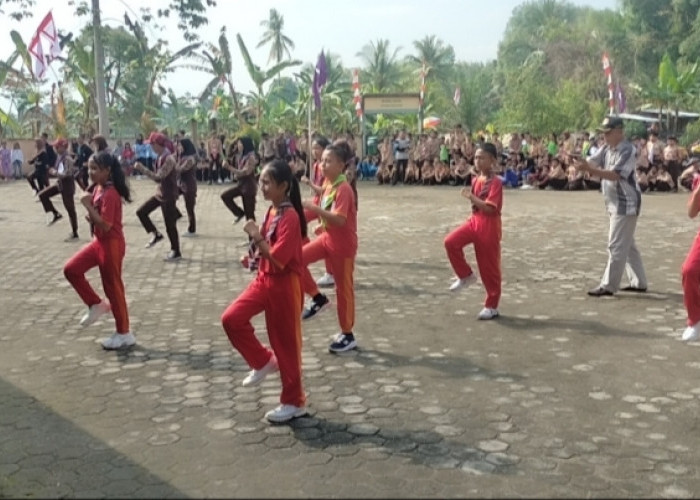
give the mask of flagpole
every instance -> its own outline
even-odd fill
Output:
[[[311,180],[311,176],[312,156],[312,134],[311,132],[312,114],[311,110],[313,97],[312,95],[309,102],[308,111],[308,118],[307,141],[308,154],[307,157],[307,177]]]

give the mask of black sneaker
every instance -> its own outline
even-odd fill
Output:
[[[159,242],[164,239],[163,235],[157,232],[145,246],[145,248],[150,248],[152,247]]]
[[[612,296],[615,294],[614,293],[602,287],[599,287],[592,289],[587,292],[589,296],[599,297],[604,296]]]
[[[64,238],[64,242],[73,242],[78,240],[79,238],[78,234],[76,233],[70,233],[68,237],[65,240]]]
[[[306,320],[312,318],[325,309],[330,305],[330,300],[324,294],[321,300],[317,301],[312,299],[311,305],[304,310],[302,314],[302,320]]]
[[[47,223],[47,226],[51,226],[52,225],[63,217],[60,213],[56,212],[53,215],[52,219]]]
[[[355,349],[357,345],[356,341],[352,333],[347,334],[339,333],[335,340],[330,344],[329,348],[329,352],[333,353],[337,353],[344,352]]]
[[[234,225],[239,223],[244,217],[244,213],[243,215],[236,216],[233,223]]]

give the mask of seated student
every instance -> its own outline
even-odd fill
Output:
[[[518,153],[512,152],[506,156],[505,166],[504,164],[501,168],[502,174],[499,176],[504,187],[508,187],[517,188],[519,184],[519,178],[516,169],[520,158]]]
[[[381,163],[377,171],[376,176],[377,182],[381,185],[390,183],[392,175],[393,165],[386,163]]]
[[[460,156],[456,163],[454,170],[455,184],[458,185],[463,185],[465,186],[470,184],[470,167],[467,162],[466,158]]]
[[[548,186],[550,181],[549,174],[550,169],[549,165],[541,165],[536,172],[535,181],[535,185],[538,189],[543,190]]]
[[[637,164],[635,171],[635,177],[638,185],[639,185],[641,192],[647,192],[649,189],[648,176],[643,166]]]
[[[442,185],[448,182],[449,176],[449,169],[443,161],[437,159],[434,161],[435,177],[435,183],[438,185]]]
[[[665,166],[661,165],[658,169],[658,172],[656,178],[656,191],[663,192],[668,192],[674,189],[675,184],[670,173]]]
[[[652,165],[648,168],[647,175],[647,180],[649,187],[649,191],[656,191],[656,186],[658,170],[657,167]]]
[[[551,162],[549,174],[549,180],[548,184],[552,189],[557,190],[565,190],[567,183],[567,175],[562,166],[562,163],[558,157],[554,157]]]
[[[696,157],[692,157],[687,161],[685,165],[686,167],[679,177],[679,184],[683,187],[690,191],[692,191],[693,184],[694,180],[700,173],[700,158]]]
[[[588,171],[584,175],[584,185],[585,189],[590,190],[600,190],[601,186],[601,181],[599,177],[592,176]]]
[[[418,181],[418,170],[415,162],[410,158],[406,167],[404,178],[404,184],[416,184]]]
[[[584,176],[583,172],[580,171],[572,164],[567,167],[567,189],[571,191],[574,190],[580,190],[584,189],[584,184],[583,180]]]
[[[425,185],[433,185],[435,182],[435,169],[432,160],[426,160],[423,165],[421,170],[422,184]]]

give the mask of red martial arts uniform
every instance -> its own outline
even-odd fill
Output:
[[[223,327],[233,347],[237,349],[253,370],[261,370],[275,355],[279,367],[282,384],[281,404],[303,407],[306,400],[301,381],[301,349],[302,343],[300,314],[303,308],[303,295],[300,278],[302,271],[302,240],[299,217],[292,205],[286,201],[276,209],[271,207],[265,217],[260,231],[270,247],[270,259],[260,257],[258,275],[221,316]],[[251,318],[264,311],[267,331],[272,351],[264,347],[254,334]]]
[[[700,322],[700,232],[696,236],[689,252],[682,266],[682,282],[684,301],[688,316],[687,321],[687,326],[693,326]],[[700,178],[696,178],[693,183],[693,192],[700,188]]]
[[[117,333],[124,334],[129,333],[129,318],[122,275],[122,265],[125,254],[125,240],[122,227],[122,201],[120,193],[109,183],[104,186],[97,186],[93,193],[92,203],[104,222],[111,226],[107,232],[95,225],[93,240],[74,255],[64,266],[64,274],[85,304],[89,307],[99,304],[101,300],[86,279],[84,274],[90,269],[97,266],[99,269],[105,294],[110,304],[115,321]]]
[[[316,239],[304,245],[302,255],[304,268],[302,278],[304,292],[312,297],[319,293],[318,288],[308,269],[309,264],[324,259],[330,264],[331,271],[335,282],[338,320],[342,333],[350,333],[353,329],[355,318],[354,283],[353,278],[355,257],[358,249],[357,231],[357,210],[353,191],[349,183],[342,176],[333,184],[326,180],[320,205],[323,209],[345,217],[347,222],[341,226],[325,225],[324,230]]]
[[[482,211],[473,206],[471,217],[462,225],[453,231],[445,238],[444,242],[448,258],[458,278],[463,279],[472,273],[471,267],[467,264],[463,249],[467,244],[473,244],[479,272],[487,293],[485,304],[486,308],[497,309],[501,294],[501,269],[500,265],[501,251],[500,245],[501,237],[501,212],[503,200],[502,191],[502,182],[498,176],[492,173],[489,177],[480,176],[472,182],[472,193],[493,207],[495,211],[489,214]]]

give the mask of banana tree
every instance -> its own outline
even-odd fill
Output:
[[[678,118],[680,107],[691,98],[698,94],[698,62],[688,69],[679,72],[676,66],[670,57],[668,53],[665,53],[659,66],[658,85],[658,89],[663,91],[669,98],[669,106],[673,108],[674,114],[674,132],[677,132],[678,126]],[[667,128],[669,128],[670,117],[667,112]]]
[[[277,64],[266,70],[261,69],[258,65],[254,64],[251,58],[247,48],[239,32],[237,35],[237,41],[248,72],[256,87],[257,91],[254,96],[256,103],[256,124],[260,124],[262,112],[263,102],[265,95],[263,88],[266,83],[287,68],[300,65],[302,62],[297,60],[285,61]]]

